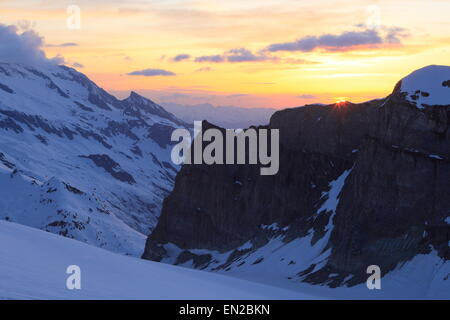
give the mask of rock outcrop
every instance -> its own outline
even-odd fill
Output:
[[[154,250],[146,250],[144,257],[159,261],[162,257],[157,245],[170,242],[182,248],[202,248],[226,252],[251,239],[265,242],[265,231],[260,229],[260,225],[269,225],[275,222],[281,227],[290,226],[289,238],[293,238],[299,235],[304,235],[312,228],[316,229],[319,237],[331,214],[326,214],[320,219],[315,219],[312,214],[320,207],[322,194],[328,191],[329,182],[339,177],[342,172],[352,167],[362,140],[372,123],[379,101],[373,101],[362,104],[346,104],[327,106],[312,105],[305,107],[278,111],[272,118],[268,129],[280,129],[280,170],[275,176],[263,176],[259,174],[259,165],[184,165],[176,178],[174,190],[165,200],[158,225],[150,237],[147,244],[148,249],[153,246]]]

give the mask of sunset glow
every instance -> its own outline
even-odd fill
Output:
[[[388,0],[336,1],[326,0],[310,1],[276,0],[259,1],[217,0],[90,1],[84,0],[75,1],[81,11],[81,29],[72,30],[67,27],[69,1],[19,1],[5,0],[0,2],[1,24],[18,26],[22,30],[33,29],[45,38],[47,57],[62,55],[69,66],[73,66],[122,99],[133,89],[158,102],[173,102],[187,104],[210,103],[216,105],[231,105],[247,107],[269,107],[282,108],[314,103],[359,102],[387,96],[397,81],[412,71],[430,64],[450,65],[450,22],[448,18],[450,2],[437,0]]]

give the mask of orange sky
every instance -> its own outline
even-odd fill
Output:
[[[299,0],[141,0],[123,1],[107,0],[49,1],[24,0],[18,1],[0,0],[0,23],[18,25],[23,29],[32,28],[42,35],[50,46],[44,49],[49,57],[61,54],[69,64],[82,64],[77,69],[86,74],[104,88],[123,98],[131,89],[142,93],[158,102],[174,102],[187,104],[204,103],[250,107],[290,107],[316,102],[326,103],[344,99],[356,102],[386,96],[399,79],[415,69],[431,64],[450,65],[450,18],[450,1],[444,0],[317,0],[313,1]],[[67,6],[76,3],[81,11],[81,29],[68,29],[67,24]],[[148,69],[158,69],[175,74],[150,76],[127,74]],[[206,56],[217,56],[220,62],[194,61]],[[173,58],[181,53],[190,57],[177,62]],[[77,45],[61,47],[62,43],[72,43]]]

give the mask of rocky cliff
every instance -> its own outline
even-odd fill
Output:
[[[389,97],[360,104],[344,103],[326,106],[314,105],[280,111],[273,114],[268,128],[280,130],[280,170],[276,176],[260,176],[258,165],[184,165],[176,178],[174,190],[165,200],[158,225],[148,239],[143,258],[211,270],[253,275],[258,272],[261,277],[279,277],[332,286],[352,285],[365,281],[367,267],[374,264],[380,266],[383,275],[420,254],[436,254],[443,263],[438,268],[448,268],[449,251],[450,169],[450,89],[445,86],[446,80],[450,79],[450,67],[431,66],[418,71],[399,82]]]

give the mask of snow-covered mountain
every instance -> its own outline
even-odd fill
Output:
[[[174,128],[185,127],[184,123],[153,102],[133,92],[127,99],[119,100],[99,87],[84,75],[71,68],[59,66],[34,67],[16,64],[0,63],[0,218],[59,234],[116,252],[137,256],[142,253],[145,237],[156,224],[163,199],[172,188],[177,169],[170,160],[170,134]]]

